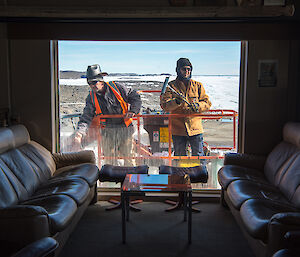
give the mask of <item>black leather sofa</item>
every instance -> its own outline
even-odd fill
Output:
[[[300,231],[290,231],[292,232],[287,232],[284,237],[286,244],[285,249],[282,249],[276,252],[272,257],[299,257],[300,255]]]
[[[287,123],[283,129],[283,141],[278,144],[267,156],[262,156],[230,153],[225,156],[224,165],[218,172],[218,179],[222,189],[221,201],[224,205],[228,205],[249,242],[256,256],[271,256],[278,250],[285,248],[285,241],[284,237],[287,232],[300,229],[300,123]]]
[[[72,230],[83,214],[89,204],[97,201],[97,182],[99,174],[99,170],[95,164],[95,157],[93,151],[84,151],[76,153],[56,154],[52,154],[41,145],[31,140],[27,129],[22,125],[17,125],[6,128],[0,128],[0,238],[1,256],[5,256],[4,253],[8,255],[39,239],[46,237],[52,237],[59,242],[59,247],[55,252],[56,256],[65,243]]]
[[[16,253],[12,256],[10,257],[53,257],[58,246],[58,242],[54,239],[51,237],[45,237],[34,242],[23,248]]]

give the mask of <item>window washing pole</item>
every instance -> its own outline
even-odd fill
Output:
[[[168,82],[170,77],[168,75],[165,79],[164,83],[161,90],[161,94],[162,96],[165,92],[168,85]]]
[[[171,145],[171,124],[169,116],[168,119],[168,145],[169,143],[168,148],[168,156],[169,166],[173,165],[172,164],[171,153],[172,152]],[[164,83],[161,90],[161,95],[163,95],[166,91],[167,87],[169,87],[168,83],[169,79],[169,77],[168,75],[165,79]]]

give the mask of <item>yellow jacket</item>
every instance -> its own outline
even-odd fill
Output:
[[[184,95],[190,103],[194,102],[200,104],[200,113],[209,110],[211,106],[211,103],[207,94],[206,94],[202,83],[195,81],[191,79],[187,87],[186,88],[185,84],[181,81],[177,79],[170,82],[169,81],[169,85]],[[203,132],[202,121],[201,117],[197,116],[191,116],[187,117],[172,118],[170,119],[172,127],[171,131],[173,135],[184,136],[192,136],[197,135]],[[175,114],[190,114],[194,113],[188,105],[187,103],[176,104],[176,94],[172,92],[168,87],[166,91],[161,97],[160,100],[160,104],[163,110],[170,113]]]

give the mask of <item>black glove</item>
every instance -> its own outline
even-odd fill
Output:
[[[176,97],[175,100],[176,104],[180,105],[183,101],[180,97]]]
[[[202,110],[201,109],[199,103],[191,103],[189,106],[193,112],[198,113]]]

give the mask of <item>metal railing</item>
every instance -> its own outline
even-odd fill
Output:
[[[172,122],[168,122],[173,118],[179,118],[191,116],[200,116],[203,121],[208,120],[216,120],[229,119],[232,123],[232,145],[224,146],[211,145],[209,146],[212,151],[216,150],[219,151],[236,151],[237,144],[236,140],[237,136],[237,121],[238,113],[233,110],[216,109],[214,110],[210,110],[200,114],[176,114],[162,113],[148,114],[144,113],[135,115],[133,118],[137,131],[137,138],[135,141],[136,150],[134,156],[108,156],[103,154],[101,144],[101,128],[97,129],[96,141],[97,149],[97,159],[99,167],[101,167],[103,161],[116,159],[120,160],[131,159],[135,159],[137,163],[141,163],[145,160],[163,160],[167,162],[166,164],[171,165],[173,160],[177,160],[181,161],[186,160],[211,160],[225,159],[223,154],[219,154],[203,156],[172,156],[172,139],[171,134],[172,126]],[[167,127],[168,131],[167,144],[167,156],[155,156],[151,150],[141,142],[141,126],[144,125],[144,121],[150,118],[151,119],[166,119],[167,121],[164,127]],[[74,114],[69,114],[61,116],[61,119],[71,119],[73,129],[75,132],[76,125],[75,118],[81,117],[81,113],[76,113]],[[123,118],[125,115],[101,115],[101,118]],[[141,93],[158,93],[161,91],[146,90]]]

